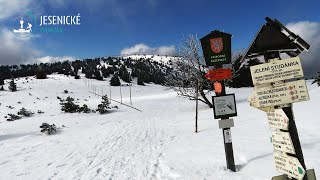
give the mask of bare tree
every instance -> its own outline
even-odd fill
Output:
[[[177,56],[178,56],[177,60],[173,63],[173,67],[177,72],[174,74],[168,75],[166,84],[170,87],[168,88],[175,90],[179,96],[188,98],[191,100],[197,100],[197,88],[201,98],[198,100],[206,104],[211,108],[213,107],[212,103],[211,103],[206,96],[207,92],[208,94],[212,88],[213,83],[205,78],[205,74],[208,70],[208,67],[206,67],[204,58],[202,54],[201,44],[196,35],[189,35],[186,37],[184,37],[178,49]]]

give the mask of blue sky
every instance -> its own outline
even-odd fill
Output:
[[[77,15],[79,12],[81,16],[81,25],[77,26],[60,26],[65,29],[63,33],[35,33],[34,37],[17,44],[21,49],[17,50],[21,53],[30,52],[33,54],[25,56],[30,58],[49,57],[60,57],[89,58],[112,55],[119,55],[124,48],[134,47],[135,45],[143,43],[145,47],[156,49],[163,46],[177,49],[180,42],[184,35],[195,34],[200,38],[215,29],[227,32],[234,35],[232,41],[232,45],[233,51],[247,48],[249,44],[260,27],[265,22],[264,18],[267,16],[280,20],[283,24],[305,22],[320,23],[320,15],[319,11],[320,3],[318,0],[309,1],[287,0],[252,1],[222,0],[218,1],[208,0],[188,0],[180,1],[158,0],[81,0],[74,1],[70,0],[58,0],[54,1],[44,0],[9,0],[0,0],[0,27],[2,30],[2,39],[7,39],[8,34],[12,27],[8,27],[14,17],[18,16],[20,12],[31,10],[37,16],[38,21],[41,15],[54,15],[58,16],[69,15]],[[0,60],[0,63],[8,63],[9,60]],[[24,55],[20,55],[20,62],[23,59]],[[9,55],[5,54],[2,56],[10,58]],[[15,62],[15,59],[9,62]],[[300,30],[305,33],[304,29]],[[23,49],[27,46],[27,50]]]

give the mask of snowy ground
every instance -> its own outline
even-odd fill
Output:
[[[80,104],[86,103],[91,108],[95,108],[102,99],[89,93],[84,79],[77,80],[59,75],[53,75],[45,80],[30,80],[27,84],[24,78],[17,81],[19,92],[0,92],[0,180],[23,179],[116,179],[186,179],[239,180],[270,180],[272,176],[279,175],[275,170],[273,155],[273,149],[269,139],[271,132],[268,126],[265,113],[249,106],[247,99],[253,88],[227,89],[227,93],[236,93],[238,114],[235,118],[235,126],[232,131],[234,154],[238,172],[225,171],[226,167],[222,133],[213,117],[213,110],[200,103],[199,122],[199,133],[194,133],[194,102],[181,98],[177,98],[175,93],[157,85],[148,84],[144,87],[134,84],[132,88],[133,106],[142,110],[141,112],[116,104],[120,109],[106,115],[94,114],[66,114],[61,112],[57,96],[64,98],[68,96],[76,98]],[[320,170],[320,140],[318,111],[320,104],[320,89],[308,81],[308,86],[311,100],[294,104],[294,112],[307,167],[315,169],[317,174]],[[33,111],[42,110],[45,114],[36,114],[32,117],[11,122],[7,122],[3,117],[9,113],[16,113],[22,106]],[[39,126],[44,122],[53,123],[60,127],[60,132],[49,136],[41,134]],[[90,80],[95,88],[110,95],[108,81],[100,81]],[[122,87],[123,102],[129,104],[129,87]],[[112,98],[120,101],[119,87],[112,87]],[[68,90],[70,94],[63,94],[64,89]],[[10,104],[14,109],[7,108]]]

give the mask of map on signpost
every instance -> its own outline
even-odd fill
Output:
[[[297,81],[296,81],[285,83],[274,85],[270,85],[262,87],[256,86],[258,87],[255,87],[256,94],[253,94],[257,96],[252,97],[250,98],[255,98],[259,100],[257,106],[260,107],[267,107],[271,106],[282,105],[297,102],[305,101],[309,100],[309,96],[305,80],[299,80]]]
[[[297,158],[289,156],[283,153],[275,153],[274,156],[276,168],[276,170],[289,176],[299,180],[302,180],[305,174],[306,173],[304,168],[302,166]]]
[[[271,139],[274,149],[279,151],[288,153],[295,154],[295,150],[293,145],[291,137],[289,133],[289,132],[272,131],[272,135]]]
[[[252,80],[254,85],[258,85],[268,83],[284,80],[303,77],[303,72],[301,64],[300,59],[299,57],[295,57],[289,59],[273,61],[273,62],[261,64],[262,65],[251,66],[250,69],[252,77]]]
[[[267,118],[271,129],[272,128],[280,129],[284,130],[288,130],[289,124],[289,119],[286,115],[282,109],[273,109],[268,112],[267,113]]]
[[[230,117],[237,116],[237,112],[236,107],[235,98],[234,94],[227,94],[229,95],[219,96],[213,96],[213,103],[214,115],[215,119],[222,118],[226,118]]]

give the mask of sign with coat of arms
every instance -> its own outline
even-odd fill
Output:
[[[210,39],[210,46],[212,51],[217,54],[218,53],[220,53],[223,49],[223,43],[222,38],[214,38]]]
[[[214,31],[200,39],[203,52],[207,67],[208,66],[213,66],[218,65],[227,64],[231,63],[231,35],[227,33],[221,32],[216,30]]]

